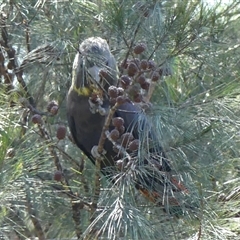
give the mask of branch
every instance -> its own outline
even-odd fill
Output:
[[[23,74],[23,72],[17,72],[18,66],[15,54],[16,52],[14,48],[8,44],[8,36],[6,24],[6,18],[5,18],[2,16],[0,16],[1,18],[1,35],[3,40],[0,41],[0,45],[4,48],[8,56],[9,60],[9,62],[14,70],[18,81],[22,87],[31,105],[35,106],[35,104],[33,98],[29,92],[25,82],[22,76]],[[7,70],[5,74],[9,74]]]
[[[106,138],[107,138],[106,133],[109,128],[112,118],[115,112],[120,105],[119,103],[116,103],[110,110],[104,124],[99,141],[98,145],[98,149],[97,149],[100,156],[96,158],[96,163],[95,161],[96,168],[94,186],[94,194],[92,202],[92,214],[97,209],[97,205],[100,193],[100,178],[101,166],[101,162],[102,158],[101,155],[104,149],[103,149]],[[90,220],[91,220],[91,223],[94,219],[93,214]]]
[[[107,130],[105,133],[105,134],[107,138],[113,145],[115,147],[119,150],[119,154],[120,153],[124,156],[126,156],[129,161],[131,158],[131,157],[124,147],[120,145],[113,140],[110,135],[110,132]]]
[[[84,163],[85,161],[83,157],[81,158],[80,163],[74,159],[67,153],[60,148],[59,146],[55,145],[54,147],[58,149],[60,153],[61,152],[68,160],[70,160],[72,164],[74,164],[77,168],[77,170],[76,170],[79,174],[77,175],[80,175],[80,180],[83,185],[83,187],[86,193],[90,192],[89,191],[89,188],[87,184],[87,181],[82,173],[84,169]]]
[[[46,238],[44,234],[43,228],[42,228],[41,224],[36,215],[36,213],[31,203],[30,197],[28,192],[26,189],[26,194],[27,208],[30,218],[33,224],[39,240],[46,240]]]
[[[131,51],[136,37],[141,25],[142,21],[139,21],[139,22],[133,34],[133,37],[129,46],[128,43],[125,37],[124,38],[124,33],[122,33],[123,39],[125,43],[128,48],[128,51],[123,62],[122,63],[123,66],[125,66],[127,62],[127,60],[129,56]],[[120,73],[120,77],[123,73],[124,68],[121,68]]]
[[[78,239],[80,239],[81,235],[82,235],[81,224],[81,213],[80,209],[83,209],[84,205],[82,201],[78,202],[80,201],[73,201],[72,199],[72,217],[75,223],[75,231]]]
[[[72,213],[72,217],[75,224],[75,229],[77,237],[80,238],[81,234],[82,234],[81,227],[80,214],[80,210],[84,207],[85,203],[83,201],[79,200],[76,194],[74,194],[72,190],[68,181],[67,177],[66,176],[64,177],[65,181],[65,185],[62,184],[63,188],[66,188],[69,193],[68,195],[71,199]],[[50,136],[48,132],[44,128],[43,124],[38,124],[39,130],[41,134],[41,135],[47,142],[47,143],[50,153],[52,156],[54,160],[55,165],[58,170],[62,172],[63,170],[61,163],[56,151],[55,150],[53,145],[52,144]],[[78,199],[78,201],[75,200]]]
[[[17,79],[23,90],[27,99],[25,107],[29,109],[32,113],[40,113],[36,108],[36,104],[28,89],[28,88],[23,78],[23,73],[24,67],[27,63],[35,60],[34,56],[39,61],[45,58],[40,55],[40,60],[38,59],[39,55],[39,51],[51,51],[54,47],[48,46],[37,49],[30,54],[29,59],[25,59],[19,67],[16,58],[16,52],[14,48],[8,44],[8,36],[6,24],[6,18],[1,15],[0,17],[1,29],[1,35],[3,40],[0,40],[0,46],[2,46],[8,55],[9,63],[11,65],[11,69],[13,69]],[[63,188],[67,188],[68,195],[71,199],[72,213],[72,217],[75,224],[75,228],[77,237],[80,238],[81,232],[80,211],[86,203],[78,199],[77,195],[72,192],[70,185],[66,176],[65,177],[65,184],[62,184]],[[54,163],[57,169],[62,172],[63,168],[59,158],[52,143],[51,137],[45,128],[43,124],[38,124],[39,131],[42,138],[46,140],[50,153],[54,160]],[[27,206],[30,217],[37,233],[38,238],[41,240],[45,240],[44,232],[39,221],[36,217],[36,214],[31,204],[29,197],[27,193]],[[12,79],[8,70],[4,65],[4,57],[0,48],[0,75],[2,74],[5,79],[5,83],[11,86],[12,84]],[[25,35],[27,51],[30,52],[30,33],[29,26],[27,22],[23,20],[23,23],[26,27],[26,35]],[[41,113],[41,116],[46,114]]]

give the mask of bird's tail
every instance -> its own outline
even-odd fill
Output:
[[[157,191],[157,189],[151,189],[138,184],[137,189],[138,187],[139,192],[149,201],[155,204],[160,205],[179,206],[183,205],[182,204],[182,198],[179,198],[179,195],[185,195],[185,196],[189,194],[189,191],[185,185],[175,177],[170,177],[169,182],[172,187],[173,185],[173,187],[170,191],[168,190],[163,190],[163,187]],[[168,195],[169,191],[170,192],[172,193]]]
[[[191,194],[189,190],[183,182],[184,180],[176,175],[174,175],[174,171],[167,168],[163,167],[163,161],[158,161],[151,156],[149,160],[145,158],[145,164],[140,165],[136,166],[135,171],[136,175],[135,176],[136,183],[136,187],[141,194],[150,202],[158,206],[162,206],[166,211],[170,212],[182,212],[181,208],[182,209],[187,209],[191,208],[192,202],[190,198]]]

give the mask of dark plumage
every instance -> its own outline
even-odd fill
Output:
[[[69,90],[67,100],[67,113],[69,126],[73,137],[77,145],[94,164],[95,160],[91,152],[92,148],[97,145],[105,122],[106,114],[100,114],[99,109],[103,109],[107,112],[111,106],[107,94],[108,87],[117,84],[117,69],[115,60],[109,49],[107,42],[100,38],[89,38],[81,43],[73,64],[73,69],[72,84]],[[114,117],[120,117],[124,119],[125,132],[131,132],[135,139],[143,140],[150,137],[154,144],[149,149],[143,160],[139,158],[137,153],[131,153],[132,158],[137,159],[138,170],[133,180],[135,185],[147,198],[153,202],[163,202],[164,187],[170,187],[172,192],[187,191],[186,188],[171,177],[171,169],[168,161],[162,149],[160,143],[156,144],[157,138],[152,131],[145,115],[139,107],[128,101],[121,105],[114,114]],[[113,179],[116,170],[116,161],[123,157],[114,151],[112,143],[107,139],[104,145],[106,151],[101,162],[101,169],[104,174]],[[102,95],[102,101],[95,105],[101,107],[98,109],[94,107],[89,100],[92,95],[96,91]],[[107,77],[104,79],[98,76],[101,69],[107,70]],[[148,170],[143,174],[140,173],[142,168],[147,166]],[[144,144],[140,144],[141,149],[145,148]],[[112,125],[109,130],[113,129]]]

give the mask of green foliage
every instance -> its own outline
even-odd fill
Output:
[[[200,1],[142,1],[141,5],[135,1],[120,0],[80,1],[3,1],[0,6],[0,17],[2,34],[0,38],[0,51],[4,57],[0,71],[1,80],[0,113],[0,234],[3,239],[29,239],[35,237],[42,239],[71,239],[78,238],[92,239],[101,232],[99,239],[238,239],[239,231],[240,198],[239,181],[240,176],[239,143],[240,117],[239,106],[239,14],[239,1],[233,1],[227,5],[220,4],[210,7]],[[95,168],[67,137],[59,142],[56,136],[56,130],[59,124],[66,125],[66,116],[65,97],[71,82],[71,67],[79,42],[90,36],[98,36],[106,38],[119,65],[125,58],[132,57],[130,50],[138,41],[147,44],[147,50],[138,57],[142,59],[153,59],[159,67],[168,72],[156,85],[151,101],[153,106],[148,116],[158,134],[158,138],[171,161],[176,174],[187,186],[189,194],[180,197],[194,208],[186,209],[181,207],[164,212],[163,207],[155,206],[142,197],[132,184],[130,175],[118,173],[118,185],[111,184],[103,177],[98,211],[94,214],[95,218],[91,223],[90,204],[94,189]],[[9,88],[3,71],[13,72],[6,67],[11,60],[9,52],[14,47],[17,65]],[[51,115],[47,110],[47,104],[54,99],[59,104],[58,115]],[[54,173],[58,167],[60,161],[65,178],[62,182],[53,181]],[[43,125],[39,126],[31,122],[32,115],[36,113],[42,114]],[[24,67],[22,77],[27,89],[23,85],[17,71],[19,66]],[[29,107],[28,94],[34,98],[34,104]],[[35,54],[28,54],[33,49],[41,49]]]

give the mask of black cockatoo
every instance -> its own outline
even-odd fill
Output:
[[[73,64],[72,83],[67,96],[67,113],[68,121],[71,133],[76,144],[91,161],[95,163],[95,156],[93,153],[93,148],[98,145],[102,130],[111,105],[108,95],[108,90],[109,86],[116,86],[118,82],[118,72],[116,62],[112,54],[106,41],[98,37],[93,37],[85,40],[81,43]],[[151,125],[148,121],[146,116],[139,106],[130,101],[127,101],[118,107],[114,114],[114,118],[120,117],[124,122],[124,131],[132,134],[134,138],[140,140],[139,149],[128,154],[125,157],[114,149],[112,139],[106,139],[104,146],[104,152],[102,153],[101,168],[102,173],[113,181],[117,171],[116,163],[123,158],[127,158],[127,162],[134,160],[135,166],[132,176],[132,180],[136,188],[146,197],[151,201],[157,204],[177,205],[181,204],[174,194],[178,192],[187,194],[188,190],[172,175],[171,167],[155,134],[152,129]],[[91,99],[96,95],[101,95],[100,99]],[[154,144],[147,144],[147,139],[151,139]],[[111,124],[109,131],[115,128]],[[107,74],[100,74],[103,69]],[[145,154],[141,152],[145,149]]]

